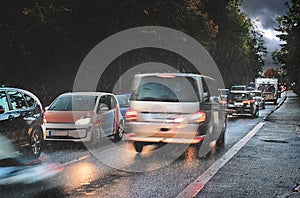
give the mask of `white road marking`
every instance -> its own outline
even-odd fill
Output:
[[[238,142],[230,149],[219,159],[214,163],[201,175],[193,182],[182,191],[177,197],[178,198],[184,198],[195,197],[201,190],[210,179],[228,162],[245,144],[260,130],[265,123],[264,122],[260,122],[243,138]]]

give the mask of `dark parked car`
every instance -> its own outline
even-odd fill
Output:
[[[228,96],[227,107],[227,111],[229,115],[230,115],[236,114],[234,115],[250,114],[254,119],[254,117],[258,117],[259,113],[259,107],[257,103],[253,98],[249,92],[250,91],[231,91],[229,95]]]
[[[18,150],[26,156],[30,156],[35,158],[39,157],[43,148],[44,141],[45,135],[45,128],[43,122],[43,109],[41,104],[39,100],[36,96],[29,92],[21,89],[13,88],[8,88],[2,87],[0,90],[0,133],[10,139],[17,150]]]

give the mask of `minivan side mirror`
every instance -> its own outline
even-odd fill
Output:
[[[208,92],[204,92],[203,94],[204,96],[203,100],[205,101],[203,102],[209,102],[210,98],[209,93]]]
[[[1,105],[0,106],[0,114],[3,114],[5,111],[4,107]]]

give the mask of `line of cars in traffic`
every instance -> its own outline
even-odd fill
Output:
[[[85,142],[93,146],[97,145],[102,137],[113,137],[115,141],[121,140],[126,130],[126,140],[132,141],[137,152],[142,152],[144,145],[160,143],[182,143],[200,146],[205,138],[215,142],[218,146],[223,145],[227,122],[227,115],[249,115],[254,118],[259,116],[259,110],[265,108],[265,98],[261,90],[250,88],[244,85],[235,85],[228,89],[219,89],[219,99],[215,100],[207,86],[208,82],[214,82],[212,78],[195,74],[177,73],[150,73],[135,75],[135,88],[131,94],[114,95],[110,93],[100,92],[73,92],[61,94],[48,106],[44,109],[38,98],[33,94],[25,90],[14,88],[0,88],[0,133],[12,140],[13,145],[25,156],[29,156],[35,158],[39,157],[43,149],[45,141],[58,141]]]
[[[34,158],[38,158],[43,150],[45,141],[58,141],[85,142],[91,145],[97,145],[101,137],[112,137],[117,141],[122,139],[126,130],[126,140],[132,141],[137,152],[142,152],[144,145],[160,143],[189,144],[200,146],[204,139],[214,142],[219,146],[224,144],[225,133],[227,121],[225,106],[214,100],[206,84],[215,80],[211,78],[195,74],[177,73],[155,73],[151,74],[136,75],[134,82],[138,82],[137,87],[131,94],[119,95],[102,92],[73,92],[61,94],[47,107],[43,108],[38,98],[33,94],[22,89],[6,88],[0,88],[0,116],[1,134],[13,139],[13,143],[17,149]],[[28,149],[23,149],[26,145]]]
[[[225,101],[227,104],[227,111],[228,115],[249,115],[254,118],[259,116],[259,109],[265,109],[266,102],[271,102],[277,105],[277,99],[280,98],[281,92],[277,90],[277,79],[261,78],[257,78],[253,86],[239,85],[233,85],[230,90],[228,89],[219,89],[220,96],[221,100]]]

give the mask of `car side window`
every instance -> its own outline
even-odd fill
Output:
[[[115,109],[117,105],[117,103],[116,99],[112,96],[110,96],[111,100],[111,109]]]
[[[1,91],[0,94],[0,106],[1,106],[5,109],[5,113],[7,111],[9,111],[9,106],[7,98],[5,91]]]
[[[16,91],[9,91],[8,93],[11,103],[13,110],[27,108],[27,105],[25,99],[21,93]]]
[[[33,98],[25,94],[24,93],[25,100],[26,100],[28,105],[30,106],[28,107],[32,107],[34,105],[35,101]]]
[[[110,109],[109,106],[108,102],[109,104],[108,97],[106,96],[101,96],[100,100],[99,98],[99,103],[97,109],[97,113],[102,113],[100,112],[106,111]]]

